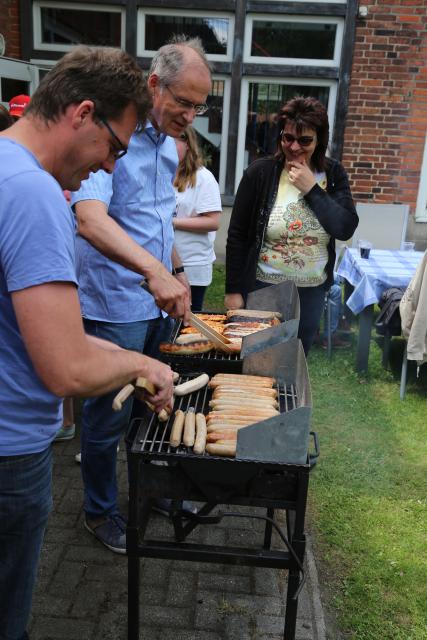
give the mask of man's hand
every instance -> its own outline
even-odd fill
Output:
[[[177,276],[172,276],[160,262],[158,268],[146,277],[150,291],[153,296],[158,307],[167,312],[171,317],[183,319],[184,323],[189,323],[190,305],[190,296],[187,287],[181,283]]]
[[[243,296],[239,293],[233,293],[231,294],[226,294],[224,298],[224,305],[227,309],[231,309],[231,310],[244,308],[244,301]]]
[[[189,296],[190,306],[191,304],[191,287],[187,276],[185,272],[180,272],[182,273],[175,274],[174,277],[182,284],[186,287]]]
[[[164,409],[170,412],[173,406],[173,372],[169,366],[159,361],[144,355],[143,357],[146,363],[140,375],[147,378],[153,383],[157,390],[154,396],[149,395],[145,392],[140,391],[136,387],[135,392],[136,397],[142,400],[147,400],[152,403],[157,413]]]
[[[287,163],[287,167],[289,176],[289,181],[305,196],[316,184],[316,180],[313,173],[305,162],[299,162],[294,160]]]

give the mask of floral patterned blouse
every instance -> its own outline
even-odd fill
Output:
[[[306,202],[302,194],[295,186],[290,183],[288,172],[284,169],[281,174],[276,200],[272,208],[262,245],[257,270],[257,280],[270,284],[274,284],[287,280],[293,280],[298,287],[318,286],[324,283],[327,277],[325,268],[328,261],[328,252],[327,247],[330,237],[320,224],[317,218]],[[326,173],[315,173],[316,180],[321,188],[326,189]]]

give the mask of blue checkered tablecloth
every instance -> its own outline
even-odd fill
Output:
[[[379,301],[383,291],[391,287],[406,287],[412,278],[424,252],[387,250],[371,250],[369,259],[362,259],[358,249],[347,247],[337,270],[338,274],[346,279],[355,289],[346,302],[353,313],[358,314],[366,307]]]

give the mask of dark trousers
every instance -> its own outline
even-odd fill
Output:
[[[201,311],[203,308],[203,303],[204,297],[207,287],[205,286],[201,286],[191,285],[191,298],[192,296],[191,308],[192,312]]]
[[[25,455],[0,457],[0,640],[24,640],[28,638],[26,628],[31,608],[32,595],[44,533],[49,514],[52,508],[51,483],[51,446],[42,452]]]
[[[327,289],[324,285],[313,287],[297,287],[300,301],[300,319],[298,333],[298,337],[301,341],[306,357],[315,339],[324,307],[325,301],[325,296]],[[256,281],[255,289],[263,288],[270,285],[260,281]]]

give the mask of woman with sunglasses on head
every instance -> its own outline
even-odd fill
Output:
[[[329,129],[327,110],[316,98],[297,96],[287,102],[279,112],[279,134],[276,155],[255,160],[246,170],[237,191],[228,232],[226,256],[226,287],[225,306],[230,309],[243,308],[247,292],[287,280],[293,281],[298,288],[301,310],[298,336],[307,355],[316,335],[324,304],[325,294],[333,282],[333,269],[335,261],[335,239],[346,240],[352,236],[358,224],[358,218],[351,194],[347,175],[341,164],[335,160],[326,157]]]
[[[220,215],[222,210],[219,186],[213,175],[203,164],[195,130],[189,125],[183,134],[175,140],[177,148],[179,163],[174,183],[176,196],[176,216],[172,219],[175,231],[175,246],[180,257],[191,288],[192,304],[192,312],[201,310],[206,289],[212,280],[212,264],[215,260],[214,246],[215,232],[219,227],[220,221]]]

